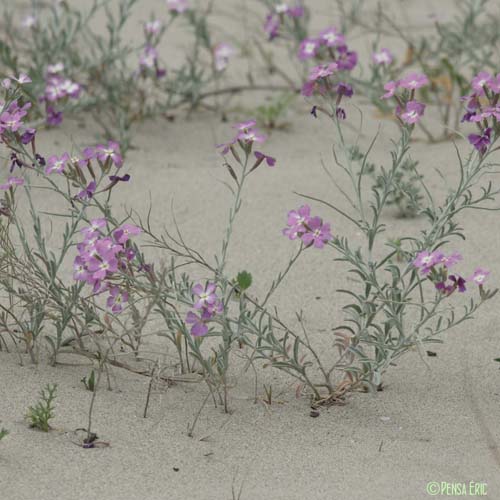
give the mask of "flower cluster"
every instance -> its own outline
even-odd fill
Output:
[[[296,210],[292,210],[288,212],[287,227],[283,229],[283,235],[287,236],[290,240],[300,239],[307,247],[312,246],[322,249],[326,243],[333,239],[330,229],[330,224],[326,223],[318,216],[311,216],[309,205],[304,205]]]
[[[220,153],[225,156],[230,150],[237,160],[239,157],[234,148],[234,144],[238,144],[242,149],[250,153],[254,143],[263,143],[266,141],[267,137],[256,128],[256,121],[253,119],[238,123],[233,126],[237,132],[236,136],[229,142],[217,145],[216,147],[221,149]],[[276,159],[259,151],[255,151],[254,154],[256,161],[251,170],[252,171],[256,169],[264,160],[269,167],[274,167],[276,163]]]
[[[141,233],[141,229],[129,224],[125,224],[114,230],[111,236],[105,236],[103,232],[107,225],[106,219],[101,218],[92,220],[89,226],[82,229],[84,241],[77,245],[78,255],[74,260],[73,271],[73,276],[75,280],[84,282],[93,287],[94,294],[100,294],[108,290],[109,294],[106,303],[108,308],[114,313],[121,312],[124,304],[128,301],[128,292],[117,284],[121,273],[131,272],[131,264],[137,254],[129,243],[130,238]]]
[[[160,40],[162,32],[162,22],[154,19],[144,24],[145,46],[139,57],[139,74],[146,76],[151,73],[152,73],[154,77],[158,79],[163,78],[166,74],[166,70],[159,66],[158,52],[156,48]]]
[[[22,128],[24,117],[28,114],[28,110],[32,107],[30,102],[20,106],[18,100],[13,100],[0,114],[0,139],[4,141],[6,139],[5,135],[8,131],[20,136],[19,138],[23,144],[29,144],[35,135],[35,129],[30,128],[26,129]],[[0,109],[4,104],[0,102]]]
[[[280,3],[274,6],[274,10],[267,15],[264,26],[264,30],[270,41],[280,36],[280,30],[289,18],[295,22],[300,18],[304,17],[305,13],[305,9],[302,5],[298,4],[292,7],[285,3]]]
[[[415,100],[415,94],[416,90],[429,84],[429,80],[426,75],[418,73],[411,73],[397,81],[390,81],[384,85],[385,94],[380,98],[387,99],[394,97],[397,102],[396,115],[401,122],[411,125],[418,123],[423,115],[425,110],[425,104]],[[402,94],[397,94],[397,89],[403,89]]]
[[[466,292],[466,282],[473,282],[481,287],[490,272],[478,267],[469,278],[465,278],[457,274],[449,274],[449,269],[462,260],[462,256],[457,251],[447,256],[442,251],[421,251],[416,256],[412,263],[420,272],[423,276],[427,276],[434,284],[436,289],[441,293],[448,296],[457,290],[461,293]]]
[[[46,109],[46,121],[48,125],[55,126],[59,125],[62,121],[63,117],[62,111],[58,111],[56,104],[64,103],[70,100],[77,100],[80,96],[83,89],[81,85],[62,75],[65,68],[63,63],[50,64],[47,69],[44,94],[39,100],[45,103]]]
[[[461,121],[475,123],[479,130],[479,134],[468,134],[468,141],[482,154],[486,152],[492,141],[492,134],[500,120],[500,106],[497,104],[500,97],[500,73],[495,76],[483,71],[477,74],[472,80],[471,85],[473,92],[470,94],[462,97],[462,101],[466,102],[466,111]]]
[[[298,56],[300,60],[315,59],[321,61],[335,62],[338,70],[350,71],[356,66],[358,59],[357,52],[349,50],[346,44],[344,35],[337,31],[333,26],[324,30],[315,38],[306,38],[300,43],[298,51]]]
[[[185,319],[186,323],[191,325],[191,335],[196,336],[203,336],[207,334],[208,330],[208,323],[223,312],[223,302],[216,296],[216,283],[207,282],[204,287],[200,282],[192,287],[192,291],[194,303],[193,307],[196,312],[192,311],[188,312]]]

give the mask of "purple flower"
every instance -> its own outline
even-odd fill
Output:
[[[468,134],[468,140],[474,147],[477,150],[482,154],[486,152],[489,145],[491,141],[491,135],[492,129],[488,127],[483,131],[481,135],[475,134]]]
[[[386,90],[385,94],[380,97],[383,99],[387,99],[393,97],[399,85],[399,81],[393,81],[391,80],[384,85],[384,90]]]
[[[345,45],[345,39],[344,35],[340,33],[333,27],[330,27],[320,32],[319,39],[320,43],[329,47],[337,47]]]
[[[292,210],[288,212],[287,223],[290,227],[298,228],[304,231],[306,231],[305,227],[308,223],[311,217],[310,212],[310,205],[303,205],[297,210]]]
[[[444,256],[442,252],[436,251],[432,252],[424,251],[420,251],[416,256],[412,263],[416,268],[420,269],[421,274],[425,275],[429,273],[433,267],[441,262]]]
[[[307,246],[313,246],[316,248],[323,248],[325,244],[333,238],[330,231],[330,225],[323,222],[321,218],[316,216],[309,219],[307,223],[307,232],[301,235],[301,239],[303,243]]]
[[[231,147],[232,146],[236,143],[237,139],[235,139],[230,142],[216,145],[216,148],[221,149],[220,152],[220,154],[224,156],[225,155],[228,153]]]
[[[417,101],[410,101],[406,103],[406,107],[405,111],[400,114],[402,121],[408,124],[414,124],[418,122],[423,115],[425,108],[425,104],[421,103]]]
[[[264,30],[268,37],[270,41],[279,36],[280,21],[279,17],[278,17],[273,14],[268,14],[264,26]]]
[[[47,106],[46,111],[47,112],[46,123],[50,126],[57,126],[61,124],[63,120],[63,115],[62,111],[58,111],[52,106]]]
[[[107,146],[102,145],[98,145],[95,150],[97,159],[104,163],[109,159],[113,162],[116,167],[121,167],[123,163],[123,159],[120,153],[120,148],[118,143],[113,141],[109,141]]]
[[[126,174],[122,176],[113,175],[109,176],[109,178],[113,184],[116,184],[118,182],[127,182],[129,181],[131,176],[128,174]]]
[[[106,219],[104,218],[98,218],[96,219],[92,219],[90,222],[90,226],[80,229],[80,231],[86,238],[94,236],[99,233],[99,230],[106,226]]]
[[[152,20],[145,23],[144,26],[144,30],[147,35],[156,35],[161,31],[162,25],[161,21],[156,19],[157,20]]]
[[[59,173],[59,174],[63,172],[66,164],[70,159],[69,153],[64,153],[60,158],[55,155],[50,156],[47,160],[47,164],[45,168],[45,172],[48,176],[53,173]]]
[[[26,114],[26,112],[19,111],[11,112],[6,111],[0,114],[0,132],[6,129],[10,129],[12,132],[16,132],[20,128],[22,124],[22,119]]]
[[[411,73],[399,81],[399,86],[406,89],[413,90],[417,89],[429,84],[429,80],[425,74],[417,73]]]
[[[337,48],[338,53],[338,57],[337,62],[339,70],[344,70],[349,71],[353,69],[357,64],[358,58],[357,52],[348,50],[347,46],[344,45]]]
[[[372,60],[374,64],[379,65],[387,65],[387,66],[391,64],[393,60],[393,56],[389,49],[385,48],[383,48],[378,52],[374,52],[372,55]]]
[[[298,52],[298,56],[300,60],[304,60],[309,59],[315,57],[318,49],[320,45],[320,41],[316,39],[306,38],[300,44]]]
[[[471,85],[475,92],[479,95],[484,95],[484,87],[487,86],[489,87],[491,84],[495,85],[495,81],[494,81],[492,76],[489,72],[482,71],[477,74],[472,80]]]
[[[151,45],[147,45],[142,53],[139,58],[139,66],[142,68],[146,68],[151,69],[156,67],[158,59],[158,53],[156,49]]]
[[[110,272],[111,273],[116,272],[118,268],[118,262],[115,257],[111,252],[110,254],[100,255],[99,259],[95,257],[91,257],[87,263],[89,272],[92,274],[92,280],[104,280]]]
[[[81,256],[76,256],[73,265],[73,279],[77,281],[87,281],[90,276],[88,272],[86,267],[86,263],[85,259]]]
[[[26,145],[32,142],[35,137],[36,133],[36,129],[32,128],[29,128],[25,130],[21,136],[21,140],[22,144]]]
[[[130,224],[124,224],[113,231],[113,235],[115,239],[118,243],[123,244],[128,241],[131,236],[135,236],[140,234],[143,232],[140,228]]]
[[[77,196],[80,200],[91,199],[94,194],[97,186],[95,181],[91,181],[84,190],[80,191]]]
[[[500,93],[500,74],[497,74],[495,78],[492,76],[490,80],[487,83],[487,85],[492,92],[497,94]]]
[[[451,295],[457,288],[460,293],[464,293],[466,290],[466,280],[458,275],[450,275],[448,278],[451,283],[449,284],[445,281],[436,282],[435,287],[436,289],[445,295]]]
[[[128,302],[129,297],[127,291],[121,290],[117,286],[113,286],[110,290],[110,294],[106,302],[107,307],[111,309],[113,313],[118,313],[122,312],[123,308],[123,304]]]
[[[299,5],[299,6],[289,8],[287,12],[287,15],[292,18],[298,18],[303,17],[305,12],[304,7],[303,7]]]
[[[276,159],[261,152],[257,151],[256,150],[254,154],[258,161],[261,162],[265,160],[268,166],[270,167],[274,167],[276,163]]]
[[[0,187],[0,191],[5,191],[15,187],[16,186],[22,186],[24,183],[24,179],[19,177],[9,176],[7,181],[5,184],[1,184]]]
[[[472,275],[468,280],[468,281],[472,281],[478,285],[482,286],[490,272],[482,268],[476,268]]]
[[[201,310],[200,316],[191,311],[187,313],[185,322],[192,325],[190,332],[192,336],[205,336],[208,332],[208,327],[206,323],[208,321],[212,318],[211,313],[207,310]]]
[[[352,86],[348,84],[343,82],[339,82],[336,86],[336,91],[339,96],[345,96],[349,98],[353,96],[353,90]]]
[[[344,109],[340,107],[337,107],[335,113],[337,118],[341,120],[345,120],[346,118],[346,113]]]

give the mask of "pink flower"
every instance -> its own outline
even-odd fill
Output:
[[[151,21],[146,22],[144,26],[144,30],[147,35],[155,35],[159,33],[162,27],[162,25],[161,21],[156,19]]]
[[[415,73],[411,73],[399,81],[399,86],[406,89],[412,90],[417,89],[429,84],[429,80],[425,74]]]
[[[113,313],[118,313],[122,312],[123,308],[123,304],[127,303],[129,299],[128,292],[124,290],[120,290],[118,286],[113,286],[110,290],[110,294],[106,301],[107,307],[111,309]]]
[[[190,332],[192,336],[205,336],[208,332],[208,327],[206,323],[212,318],[212,314],[207,310],[201,310],[200,316],[196,315],[194,312],[190,311],[187,313],[185,322],[192,325]]]
[[[488,271],[482,268],[476,268],[473,274],[469,279],[468,277],[468,281],[472,281],[478,285],[483,285],[487,277],[490,273],[490,271]]]
[[[106,219],[102,218],[97,218],[99,219],[94,219],[90,221],[90,226],[80,229],[80,232],[84,235],[85,239],[94,237],[94,236],[99,234],[99,230],[104,227],[106,226]]]
[[[310,205],[303,205],[297,210],[292,210],[288,212],[287,224],[291,227],[301,229],[305,232],[305,225],[309,223],[310,217]]]
[[[463,258],[461,254],[457,252],[455,252],[448,256],[443,256],[440,262],[440,263],[444,265],[445,267],[450,268],[462,260],[463,260]]]
[[[400,114],[401,119],[408,124],[414,124],[418,122],[423,115],[425,108],[425,104],[421,103],[417,101],[411,101],[407,102],[405,111]]]
[[[338,32],[334,27],[330,27],[320,32],[319,39],[320,43],[329,47],[335,47],[345,45],[345,39],[344,35]]]
[[[86,263],[85,259],[81,256],[77,256],[74,261],[73,268],[73,279],[77,281],[87,281],[89,277],[89,274],[86,267]]]
[[[298,52],[298,56],[300,60],[304,60],[315,57],[315,56],[320,45],[320,41],[316,39],[306,38],[300,44]]]
[[[399,85],[399,81],[388,81],[384,86],[384,90],[386,90],[385,94],[380,97],[383,99],[387,99],[393,97]]]
[[[391,64],[393,60],[393,56],[391,52],[387,48],[383,48],[378,52],[374,52],[372,55],[372,61],[377,65],[389,65]]]
[[[88,270],[92,275],[92,279],[97,280],[104,280],[110,272],[111,273],[116,272],[118,268],[118,262],[113,254],[107,255],[101,255],[100,258],[92,257],[88,260],[87,264]]]
[[[95,150],[97,158],[104,163],[109,159],[113,162],[116,167],[121,167],[123,163],[123,159],[120,153],[120,148],[118,143],[113,141],[109,141],[107,146],[102,145],[98,145]]]
[[[70,159],[69,153],[64,153],[60,158],[55,155],[50,156],[47,160],[47,164],[45,168],[45,172],[48,176],[53,173],[59,173],[59,174],[63,172],[66,164]]]
[[[118,243],[123,244],[127,242],[131,236],[135,236],[141,234],[142,230],[140,228],[130,224],[124,224],[113,231],[113,235],[115,239]]]
[[[18,177],[10,176],[5,184],[0,185],[0,191],[5,191],[15,187],[16,186],[22,186],[24,183],[24,179]]]

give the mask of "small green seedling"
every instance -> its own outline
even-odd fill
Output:
[[[9,434],[9,431],[3,428],[1,428],[0,431],[0,440],[1,440]]]
[[[95,372],[93,369],[87,379],[87,377],[83,377],[81,380],[85,387],[88,391],[94,392],[95,388]]]
[[[54,408],[53,403],[56,397],[57,384],[47,384],[46,388],[41,390],[40,395],[40,401],[34,406],[29,407],[27,415],[27,418],[30,422],[30,427],[39,429],[44,432],[48,432],[50,429],[49,421],[54,417]]]

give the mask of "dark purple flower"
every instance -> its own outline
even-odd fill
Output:
[[[336,116],[338,119],[345,120],[346,118],[346,113],[344,109],[340,107],[337,107],[336,110]]]
[[[126,174],[122,176],[113,175],[109,176],[109,178],[113,183],[122,182],[128,182],[130,179],[130,175],[128,174]]]
[[[469,134],[468,137],[469,142],[482,154],[486,152],[489,145],[491,141],[491,135],[492,129],[489,127],[483,131],[481,135],[475,134]]]
[[[37,130],[33,128],[29,128],[25,130],[21,136],[21,140],[22,144],[26,145],[32,142],[35,137],[36,131]]]
[[[54,107],[50,106],[47,106],[46,112],[47,111],[46,123],[51,126],[57,126],[62,123],[63,119],[63,115],[62,111],[57,111]]]
[[[349,71],[353,69],[357,64],[358,58],[357,52],[353,51],[349,51],[347,46],[344,45],[337,48],[338,53],[338,57],[337,62],[339,70],[344,70]]]
[[[348,84],[343,82],[339,82],[336,86],[336,91],[339,96],[345,96],[349,98],[353,96],[353,90],[352,86]]]
[[[269,14],[266,19],[264,26],[264,30],[268,36],[269,40],[271,41],[279,36],[280,21],[279,17],[273,14]]]
[[[92,198],[93,194],[95,193],[96,187],[96,183],[95,181],[91,181],[84,190],[83,190],[77,195],[79,199],[83,200]]]
[[[264,159],[269,167],[274,167],[276,163],[276,159],[261,152],[257,151],[255,151],[255,157],[256,157],[258,161],[264,161]]]

